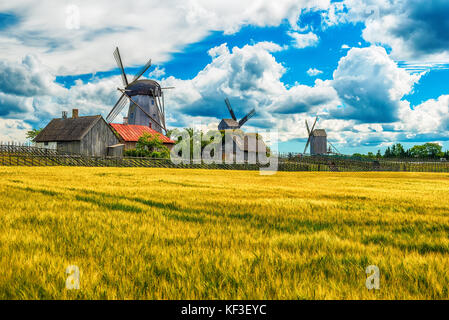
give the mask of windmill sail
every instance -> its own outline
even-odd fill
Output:
[[[132,83],[138,80],[148,69],[149,67],[150,69],[151,63],[151,58],[140,70],[135,76],[132,82]]]
[[[109,122],[112,122],[116,117],[123,109],[125,106],[127,102],[127,100],[124,93],[123,92],[121,96],[119,99],[111,110],[106,119],[108,123]]]
[[[309,126],[308,125],[307,120],[305,120],[306,126],[308,133],[308,139],[305,146],[303,154],[304,152],[305,154],[310,143],[311,138],[313,133],[313,131],[315,127],[317,120],[318,117],[316,117],[311,130],[309,130]]]
[[[116,49],[113,54],[113,55],[120,70],[123,83],[125,87],[128,86],[128,82],[127,78],[123,65],[118,47],[116,47]]]
[[[229,98],[225,98],[225,102],[228,109],[233,120],[237,121],[237,119],[235,115],[228,99]]]
[[[253,108],[248,114],[239,121],[239,127],[243,126],[256,112],[255,108],[254,110]]]

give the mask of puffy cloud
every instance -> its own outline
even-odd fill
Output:
[[[28,55],[19,62],[8,63],[4,61],[0,62],[0,116],[5,118],[14,119],[25,119],[34,116],[34,105],[36,100],[40,97],[51,95],[58,95],[65,91],[64,89],[55,83],[55,77],[35,56]]]
[[[325,9],[329,6],[330,0],[288,0],[277,2],[262,0],[245,3],[243,10],[241,0],[216,1],[204,0],[176,0],[158,1],[136,0],[130,5],[125,1],[115,2],[113,6],[106,0],[93,1],[79,0],[70,6],[79,10],[68,10],[67,2],[57,2],[50,0],[43,0],[37,4],[29,0],[6,1],[0,3],[0,12],[8,12],[16,18],[2,28],[6,31],[0,33],[0,54],[4,60],[12,61],[18,56],[24,56],[31,52],[40,56],[45,64],[51,67],[57,75],[90,73],[116,68],[113,60],[109,58],[115,46],[119,46],[123,54],[124,62],[127,66],[142,65],[152,56],[154,62],[159,64],[168,60],[172,52],[177,52],[187,45],[201,40],[214,31],[221,31],[228,34],[236,32],[243,26],[249,25],[260,26],[277,26],[287,20],[294,28],[302,9]],[[70,29],[66,27],[76,26],[77,13],[79,16],[79,28]]]
[[[67,111],[73,108],[79,108],[82,114],[106,114],[114,103],[118,95],[115,89],[120,80],[118,76],[105,79],[93,79],[86,84],[79,80],[69,89],[66,88],[55,82],[55,76],[50,69],[33,56],[25,56],[21,62],[0,62],[0,116],[4,119],[19,119],[38,126],[43,126],[49,119],[59,116],[63,110]]]
[[[437,0],[433,1],[423,0],[346,0],[331,4],[329,10],[323,12],[324,19],[327,25],[332,25],[350,22],[355,23],[364,22],[363,38],[373,44],[381,44],[391,48],[391,57],[396,60],[412,62],[420,65],[424,62],[431,63],[431,67],[448,62],[449,58],[449,20],[447,16],[449,9],[449,2],[445,0]]]
[[[0,143],[4,142],[15,141],[13,142],[22,141],[26,141],[26,132],[33,128],[28,124],[22,120],[14,119],[0,119]]]
[[[34,55],[28,55],[19,63],[8,63],[4,61],[0,61],[0,89],[3,93],[29,97],[54,94],[58,91],[58,86],[54,84],[55,76],[49,72],[49,71]]]
[[[449,11],[449,2],[445,0],[435,0],[433,1],[421,0],[406,1],[398,2],[393,10],[385,13],[381,11],[378,19],[368,20],[363,35],[366,40],[375,43],[382,43],[391,46],[392,50],[392,57],[399,60],[421,60],[428,61],[449,60],[449,35],[447,31],[449,28],[449,20],[446,15]]]
[[[372,46],[367,48],[352,48],[347,55],[340,60],[337,68],[334,72],[332,84],[344,104],[344,107],[334,111],[333,115],[337,117],[355,119],[364,122],[392,122],[398,120],[398,111],[401,105],[403,96],[411,92],[414,84],[419,80],[420,75],[411,75],[406,70],[399,68],[395,62],[388,56],[384,48]]]
[[[7,118],[23,118],[23,114],[30,113],[34,110],[32,105],[33,99],[31,98],[25,98],[20,96],[7,94],[0,92],[0,117]]]
[[[322,71],[315,68],[310,68],[307,70],[307,74],[310,76],[317,76],[319,74],[323,73]]]
[[[208,50],[212,61],[191,80],[182,80],[171,77],[163,79],[164,86],[175,86],[176,89],[166,95],[167,103],[171,103],[172,109],[192,116],[215,117],[229,117],[228,113],[223,101],[224,97],[229,97],[237,114],[242,116],[254,106],[265,106],[270,103],[273,97],[284,92],[285,88],[280,79],[286,69],[277,62],[270,52],[280,50],[279,46],[272,43],[263,42],[252,45],[246,45],[241,48],[235,47],[229,50],[226,43]]]
[[[412,109],[405,106],[400,109],[400,118],[404,120],[396,126],[398,130],[407,131],[409,132],[409,137],[418,134],[430,134],[435,133],[439,135],[445,135],[449,138],[449,95],[443,95],[436,99],[430,99],[417,106]]]
[[[293,38],[293,46],[296,48],[300,49],[308,47],[312,47],[317,45],[319,41],[319,39],[317,35],[310,31],[309,33],[289,32],[288,33],[289,36]]]
[[[274,97],[271,109],[274,112],[281,114],[290,114],[312,112],[321,112],[327,109],[333,110],[340,104],[337,93],[328,81],[317,80],[314,87],[299,84],[287,90],[277,97]]]

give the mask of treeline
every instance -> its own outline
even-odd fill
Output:
[[[436,143],[426,143],[422,145],[416,145],[409,149],[405,149],[402,144],[397,143],[392,146],[387,147],[383,155],[379,149],[376,154],[369,152],[366,154],[354,153],[353,157],[361,158],[376,159],[403,159],[408,158],[431,159],[443,159],[449,160],[449,150],[443,151],[442,146]]]

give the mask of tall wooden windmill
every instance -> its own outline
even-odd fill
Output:
[[[225,98],[225,103],[227,107],[232,119],[222,119],[218,126],[219,131],[220,130],[235,129],[239,129],[256,113],[255,109],[252,109],[248,114],[244,116],[241,120],[237,121],[237,119],[229,101],[228,98]]]
[[[123,93],[106,118],[107,122],[111,123],[123,109],[129,100],[128,117],[128,123],[138,125],[150,126],[155,130],[161,133],[166,132],[164,95],[163,90],[173,88],[161,88],[160,84],[156,81],[147,79],[138,80],[151,66],[151,59],[145,64],[135,76],[131,82],[128,81],[123,65],[118,47],[114,51],[113,55],[120,70],[124,88],[117,88]]]

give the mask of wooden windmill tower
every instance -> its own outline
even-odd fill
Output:
[[[226,97],[225,102],[232,119],[222,119],[218,126],[218,129],[221,130],[235,129],[239,129],[256,113],[255,109],[253,109],[245,116],[240,120],[238,121],[228,99]]]
[[[151,59],[145,64],[129,83],[126,75],[118,48],[117,47],[113,54],[121,73],[124,88],[118,88],[122,95],[112,109],[106,119],[110,124],[123,109],[129,100],[128,117],[128,124],[149,126],[153,129],[161,133],[166,132],[164,95],[163,90],[173,88],[162,88],[158,82],[148,79],[138,80],[148,69],[151,65]]]

